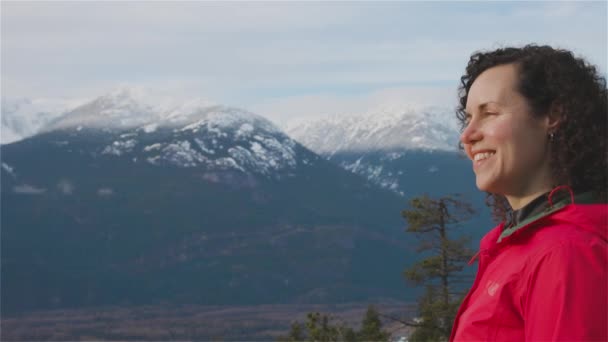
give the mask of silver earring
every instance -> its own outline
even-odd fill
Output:
[[[549,133],[549,141],[552,141],[550,142],[554,141],[554,132],[550,132],[552,133]]]

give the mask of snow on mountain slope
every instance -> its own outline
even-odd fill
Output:
[[[290,122],[284,128],[287,134],[310,149],[318,153],[331,156],[336,153],[341,152],[387,151],[402,150],[434,150],[453,151],[457,149],[458,131],[456,120],[448,109],[432,107],[420,110],[416,110],[405,108],[387,108],[371,111],[363,115],[351,116],[337,116],[325,119]]]
[[[29,99],[25,98],[17,99],[10,99],[2,98],[1,107],[1,134],[0,144],[6,144],[18,141],[35,134],[52,121],[63,115],[70,109],[78,105],[82,100],[42,99]]]
[[[432,179],[435,183],[448,172],[437,165],[443,165],[455,158],[458,144],[459,131],[456,118],[448,108],[430,107],[419,109],[394,107],[374,110],[355,116],[339,116],[326,119],[298,120],[287,124],[284,128],[287,134],[308,148],[340,166],[344,169],[359,175],[382,188],[390,190],[402,196],[412,191],[419,179]],[[413,184],[412,179],[418,179]]]
[[[135,162],[145,162],[156,165],[168,164],[183,167],[205,166],[210,169],[224,170],[231,169],[268,175],[295,167],[299,163],[310,163],[313,158],[308,156],[302,160],[296,157],[296,143],[267,119],[244,110],[217,105],[203,99],[184,101],[154,96],[142,88],[123,86],[93,100],[66,111],[68,103],[24,101],[10,103],[3,100],[3,141],[13,141],[41,132],[64,131],[83,136],[95,131],[106,135],[104,146],[93,153],[116,157],[127,156]],[[400,155],[383,158],[398,159],[405,150],[442,151],[456,151],[458,135],[456,122],[449,110],[442,108],[428,108],[420,110],[400,107],[374,110],[361,115],[293,122],[284,127],[287,134],[313,151],[329,158],[340,153],[361,154],[338,161],[341,167],[375,181],[384,187],[396,190],[397,184],[385,175],[381,165],[376,162],[369,164],[368,158],[361,159],[366,152],[388,152]],[[57,141],[58,145],[69,144],[69,141]]]
[[[214,104],[208,100],[198,99],[192,99],[183,102],[177,99],[164,96],[155,96],[142,87],[121,86],[104,95],[73,109],[49,123],[43,130],[48,131],[79,126],[93,128],[124,129],[138,127],[144,125],[152,125],[167,124],[171,122],[182,122],[188,119],[188,115],[200,108],[210,107]]]
[[[42,129],[48,131],[79,126],[95,128],[127,128],[134,127],[149,122],[157,120],[157,113],[152,106],[140,100],[141,94],[134,89],[130,89],[120,88],[74,109],[64,115],[59,117],[48,126]]]
[[[209,170],[234,170],[276,177],[276,172],[285,171],[297,167],[296,148],[297,143],[279,130],[267,120],[254,114],[234,108],[219,106],[198,108],[189,113],[185,112],[180,116],[180,120],[170,117],[158,122],[158,127],[151,129],[149,124],[123,131],[101,149],[101,154],[115,156],[127,156],[137,162],[144,162],[155,165],[171,165],[181,167],[203,167]]]
[[[91,101],[84,99],[29,99],[25,98],[17,99],[2,98],[1,119],[1,136],[0,145],[15,142],[37,134],[44,131],[70,127],[129,128],[138,126],[144,123],[150,123],[149,130],[158,127],[157,122],[163,119],[168,119],[193,108],[206,107],[213,105],[212,101],[204,100],[199,98],[186,100],[156,94],[152,94],[150,90],[137,86],[120,86],[106,94]]]
[[[308,152],[304,155],[297,156],[298,144],[265,118],[241,109],[216,105],[204,100],[199,99],[178,103],[153,99],[139,89],[123,87],[66,112],[41,129],[41,133],[56,133],[53,144],[69,150],[82,150],[81,141],[96,141],[85,148],[90,155],[127,159],[135,163],[147,163],[153,165],[169,165],[187,168],[200,167],[212,171],[234,170],[276,178],[287,173],[298,165],[311,163],[316,156]]]

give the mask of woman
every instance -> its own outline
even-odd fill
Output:
[[[502,222],[485,236],[480,243],[478,273],[471,289],[457,313],[450,340],[457,341],[590,341],[595,340],[608,341],[608,208],[606,204],[607,180],[607,98],[606,81],[593,66],[569,52],[545,46],[528,45],[522,48],[507,48],[473,54],[461,80],[459,108],[456,115],[462,124],[461,145],[472,162],[478,189],[488,192],[493,212]]]

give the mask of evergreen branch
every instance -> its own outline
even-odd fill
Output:
[[[402,324],[406,326],[413,327],[420,327],[423,325],[419,323],[414,323],[405,321],[398,318],[396,318],[390,315],[379,313],[378,314],[378,315],[384,318],[386,318],[395,322],[401,323]]]

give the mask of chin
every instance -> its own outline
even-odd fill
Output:
[[[487,188],[487,184],[484,182],[482,182],[478,180],[476,182],[476,187],[481,191],[488,191]]]
[[[477,180],[476,183],[477,188],[481,191],[492,193],[500,193],[497,186],[491,182]]]

